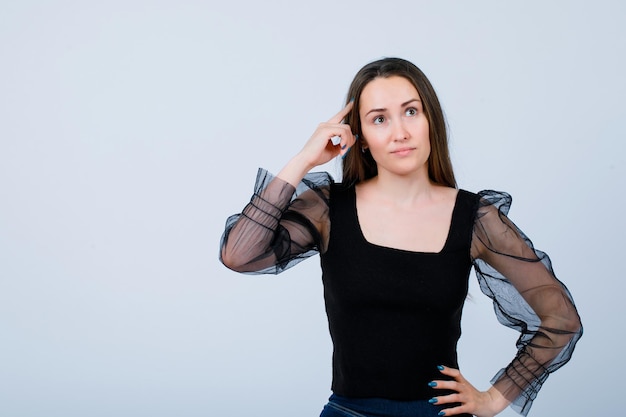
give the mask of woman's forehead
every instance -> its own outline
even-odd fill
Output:
[[[411,100],[420,99],[419,93],[413,84],[406,78],[399,76],[392,76],[390,77],[378,77],[374,79],[365,86],[360,97],[361,111],[366,107],[379,108],[386,108],[392,105],[401,105]]]

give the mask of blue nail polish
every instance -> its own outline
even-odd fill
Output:
[[[428,383],[428,386],[431,387],[436,387],[437,385],[437,383],[433,381],[432,381]]]
[[[344,143],[341,147],[342,150],[346,148],[347,145],[345,144]]]
[[[353,96],[350,100],[350,104],[351,103],[355,101],[355,99]]]
[[[443,411],[441,411],[437,414],[440,416],[445,416],[445,412]]]
[[[438,365],[437,368],[439,371],[443,371],[444,370],[444,366],[440,365]]]
[[[342,160],[345,159],[345,158],[348,154],[352,148],[350,148],[352,147],[348,148],[346,152],[341,156]]]
[[[438,403],[436,402],[438,401],[437,398],[432,398],[427,401],[432,404]]]
[[[359,136],[357,133],[355,136],[355,140],[359,140]]]

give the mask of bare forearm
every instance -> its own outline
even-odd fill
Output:
[[[293,186],[296,187],[304,177],[314,166],[309,163],[303,155],[302,153],[299,153],[290,160],[283,168],[278,174],[277,177],[287,182]]]

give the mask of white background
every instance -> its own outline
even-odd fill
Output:
[[[581,416],[620,415],[623,403],[623,273],[624,225],[626,5],[619,1],[310,1],[305,3],[282,1],[56,1],[2,0],[0,14],[0,415],[13,417],[186,416],[317,416],[330,393],[330,349],[317,256],[280,276],[241,276],[226,269],[216,259],[225,217],[240,210],[250,197],[258,165],[276,173],[319,124],[341,109],[351,78],[363,64],[385,56],[400,56],[414,62],[432,79],[450,123],[453,160],[460,187],[474,191],[486,188],[509,191],[515,198],[510,216],[553,260],[557,274],[574,294],[586,331],[570,363],[549,378],[530,412],[535,416]],[[514,356],[515,333],[497,324],[489,300],[480,293],[472,273],[471,299],[467,302],[459,354],[464,373],[478,387],[487,389],[489,379]],[[322,167],[336,173],[337,163]]]

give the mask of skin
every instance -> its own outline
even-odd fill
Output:
[[[357,185],[357,208],[360,226],[367,240],[379,245],[414,251],[437,252],[442,249],[448,233],[457,190],[432,183],[428,176],[428,159],[430,149],[428,121],[424,115],[419,93],[407,79],[397,76],[386,78],[376,78],[365,87],[361,95],[359,112],[363,137],[363,142],[356,145],[368,148],[377,164],[379,175]],[[311,169],[347,152],[357,142],[349,126],[341,122],[354,105],[350,103],[325,123],[321,123],[299,153],[294,156],[279,173],[278,177],[296,186]],[[434,380],[434,388],[453,390],[453,394],[435,397],[430,401],[440,405],[460,402],[459,406],[443,409],[446,416],[468,413],[480,417],[493,417],[507,407],[509,403],[493,386],[486,391],[479,391],[463,377],[459,370],[442,366],[440,372],[453,380]],[[342,140],[334,146],[330,139],[338,135]]]
[[[376,163],[378,170],[377,176],[358,185],[356,190],[358,218],[363,234],[368,241],[377,245],[418,252],[439,252],[444,246],[448,233],[457,193],[456,189],[433,184],[428,175],[428,160],[430,153],[429,127],[418,92],[409,81],[402,77],[376,78],[364,87],[360,100],[361,105],[359,112],[363,137],[363,147],[367,147]]]
[[[361,106],[359,110],[364,146],[368,148],[377,164],[379,177],[398,176],[404,177],[408,176],[416,180],[428,178],[427,163],[430,152],[429,129],[428,121],[423,111],[420,97],[417,91],[409,81],[401,77],[396,76],[387,78],[376,78],[364,87],[361,97]]]

